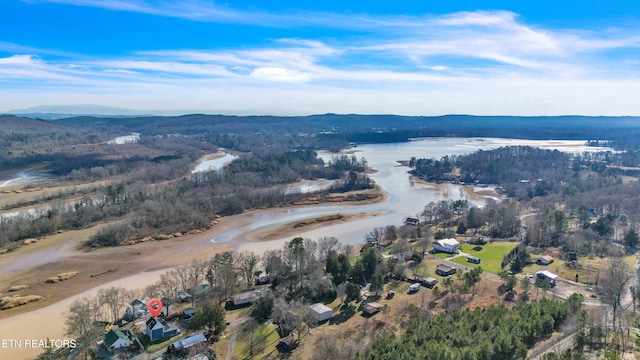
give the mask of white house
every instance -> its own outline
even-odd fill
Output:
[[[554,274],[549,271],[545,270],[540,271],[536,272],[536,275],[539,279],[548,280],[551,286],[551,287],[555,286],[556,279],[558,278],[558,275]]]
[[[320,322],[328,320],[332,318],[333,317],[333,313],[332,309],[323,304],[319,303],[316,303],[309,306],[309,307],[312,313],[316,320],[316,321]]]
[[[105,336],[103,344],[108,351],[112,353],[117,349],[124,348],[128,347],[132,345],[132,341],[123,331],[117,330],[110,330]]]
[[[459,248],[460,244],[456,239],[450,238],[446,238],[448,239],[443,239],[435,241],[433,245],[434,250],[447,253],[455,254],[459,252]]]

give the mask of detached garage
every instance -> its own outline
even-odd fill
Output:
[[[318,322],[322,322],[330,319],[333,317],[333,313],[332,309],[323,304],[319,303],[317,303],[309,306],[309,307],[315,318]]]

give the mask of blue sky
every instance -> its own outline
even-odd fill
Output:
[[[572,114],[597,115],[640,115],[640,5],[633,1],[408,1],[244,1],[223,2],[204,0],[1,0],[0,5],[0,111],[44,105],[93,104],[144,110],[181,110],[288,115],[323,113],[388,113],[412,115],[468,114],[541,115]]]

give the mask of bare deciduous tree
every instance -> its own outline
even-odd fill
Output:
[[[244,251],[237,254],[236,259],[237,267],[239,272],[246,282],[246,287],[251,287],[253,284],[255,270],[260,260],[260,259],[257,255],[250,251]]]
[[[78,299],[71,303],[65,315],[65,334],[72,337],[77,340],[79,349],[87,349],[91,344],[91,339],[93,335],[97,334],[97,330],[94,325],[95,317],[96,301],[87,297],[83,297]]]
[[[104,289],[100,289],[98,292],[98,299],[100,304],[105,305],[109,308],[112,318],[113,323],[118,320],[120,311],[131,299],[132,292],[120,286],[114,286]]]
[[[628,265],[620,258],[612,258],[610,263],[605,270],[601,274],[601,278],[599,282],[599,289],[602,301],[611,306],[613,315],[613,327],[615,330],[617,312],[622,304],[622,299],[627,283],[631,276],[631,272]]]
[[[252,358],[257,354],[260,354],[266,347],[266,338],[264,335],[264,324],[263,324],[252,318],[243,323],[240,336],[247,346],[249,353],[249,357]]]
[[[330,252],[334,251],[338,252],[341,249],[342,245],[336,237],[330,236],[326,236],[321,238],[317,240],[318,248],[318,259],[323,262],[327,257]]]

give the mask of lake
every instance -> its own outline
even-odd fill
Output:
[[[311,231],[301,232],[299,236],[316,239],[326,236],[335,236],[344,244],[356,245],[364,242],[364,235],[376,227],[387,225],[401,225],[406,216],[414,216],[423,209],[425,205],[432,201],[466,199],[478,206],[484,205],[486,199],[474,196],[472,187],[447,183],[431,186],[417,181],[408,174],[409,167],[400,165],[397,161],[408,160],[413,156],[417,158],[440,158],[446,155],[462,155],[471,153],[481,149],[486,150],[507,146],[529,146],[563,151],[577,154],[585,152],[611,151],[611,148],[586,146],[586,141],[576,140],[533,140],[490,138],[421,138],[406,142],[398,143],[359,145],[345,152],[367,159],[370,168],[377,171],[369,176],[388,194],[389,199],[385,202],[362,206],[324,205],[283,210],[277,209],[258,213],[251,225],[224,233],[211,240],[217,242],[232,242],[240,244],[240,249],[261,252],[268,249],[279,248],[290,238],[275,239],[259,243],[242,240],[243,234],[270,226],[329,214],[382,211],[383,215],[325,227]],[[320,151],[319,155],[327,163],[335,154]]]
[[[445,155],[462,155],[481,149],[490,149],[510,145],[527,145],[576,153],[609,150],[605,148],[585,147],[585,141],[540,141],[509,139],[472,138],[430,138],[401,143],[360,145],[350,150],[359,158],[365,156],[370,167],[378,171],[370,176],[388,195],[388,201],[366,205],[337,205],[333,204],[282,209],[270,209],[253,212],[250,224],[224,232],[211,239],[212,243],[221,242],[237,244],[240,251],[246,249],[259,253],[269,249],[281,248],[284,242],[292,239],[284,238],[261,242],[251,242],[245,237],[248,233],[271,226],[329,214],[372,211],[381,211],[381,215],[351,222],[328,226],[310,231],[302,231],[298,236],[316,239],[325,236],[335,236],[344,244],[361,245],[366,233],[376,227],[388,225],[400,225],[406,216],[413,216],[431,201],[466,198],[478,205],[484,205],[484,199],[473,195],[473,187],[444,183],[436,187],[414,181],[408,173],[408,168],[399,164],[397,160],[408,160],[412,157],[440,158]],[[31,312],[0,320],[0,339],[64,339],[64,323],[62,314],[74,298],[96,294],[97,287],[73,297]],[[162,270],[131,276],[102,286],[118,285],[141,288],[157,280]],[[18,359],[31,357],[38,353],[38,349],[0,349],[0,358]],[[335,154],[321,153],[321,157],[327,161]],[[320,181],[321,186],[325,186],[327,181]],[[311,183],[304,182],[305,189]]]

